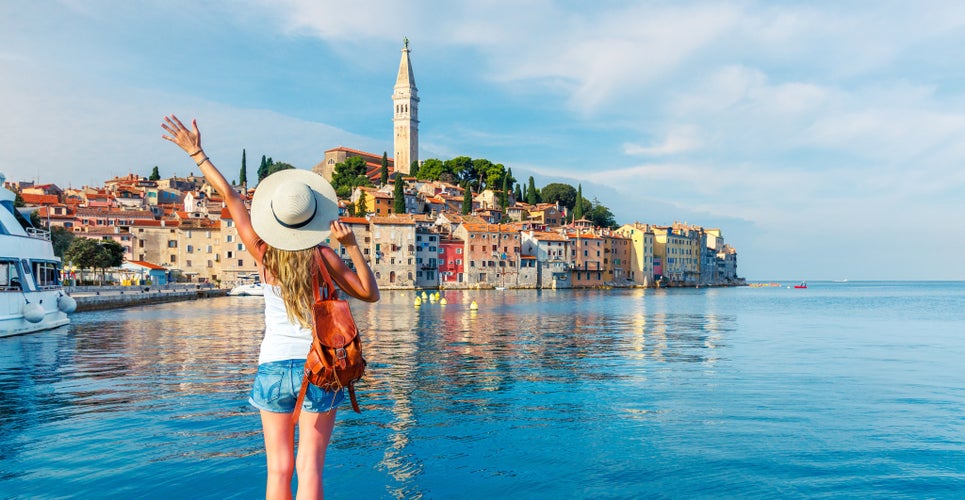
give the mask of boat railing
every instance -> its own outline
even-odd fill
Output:
[[[50,231],[31,227],[25,228],[28,236],[44,240],[49,241],[51,237],[50,235]]]

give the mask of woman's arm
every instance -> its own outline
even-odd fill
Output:
[[[333,279],[343,291],[356,298],[369,302],[375,302],[379,300],[380,294],[373,274],[364,258],[351,229],[340,221],[336,220],[331,223],[331,236],[338,241],[350,256],[355,268],[354,273],[331,248],[323,246],[322,255]]]
[[[164,118],[165,122],[160,126],[171,135],[162,135],[163,138],[174,143],[184,150],[197,164],[205,178],[215,189],[222,196],[236,226],[240,237],[251,255],[261,264],[264,252],[264,245],[253,229],[249,213],[241,197],[232,187],[203,151],[201,144],[201,135],[197,125],[196,120],[192,120],[192,130],[188,130],[175,115]]]

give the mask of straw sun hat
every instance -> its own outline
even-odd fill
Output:
[[[283,250],[295,251],[313,247],[324,241],[330,235],[330,223],[338,217],[338,207],[336,194],[333,187],[322,177],[311,171],[296,169],[286,169],[271,174],[258,183],[252,200],[251,219],[254,231],[268,245]]]

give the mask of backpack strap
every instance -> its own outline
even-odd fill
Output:
[[[348,390],[353,410],[357,413],[361,413],[360,408],[358,404],[355,392],[354,383],[353,381],[348,384]]]
[[[319,275],[323,278],[326,289],[325,295],[327,300],[337,299],[337,289],[333,284],[329,273],[322,257],[322,247],[318,246],[314,254],[317,269],[312,278],[313,285],[312,288],[315,301],[323,300],[320,294]],[[296,400],[294,411],[292,415],[292,427],[294,428],[298,421],[302,406],[303,401],[306,394],[309,383],[307,375],[303,375],[303,379],[299,394]],[[357,412],[359,412],[354,392],[354,388],[350,386],[350,392],[353,408]],[[313,327],[313,344],[319,342]]]
[[[293,429],[292,438],[294,441],[294,428],[297,424],[302,407],[302,404],[309,384],[307,376],[303,376],[303,380],[298,396],[296,400],[294,411],[292,415],[292,425]]]
[[[315,290],[315,301],[319,300],[317,280],[319,275],[322,277],[326,290],[324,300],[333,300],[338,299],[338,290],[331,278],[330,274],[322,256],[323,251],[322,247],[316,247],[315,257],[317,272],[315,276],[313,276],[313,290]]]

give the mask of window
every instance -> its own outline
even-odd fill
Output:
[[[238,259],[238,267],[242,267],[244,266],[244,262],[243,259]]]
[[[177,241],[175,240],[168,240],[167,244],[168,248],[176,248],[177,246]]]

